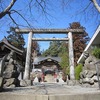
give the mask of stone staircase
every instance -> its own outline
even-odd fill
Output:
[[[55,82],[54,78],[55,77],[50,74],[47,74],[45,77],[45,81],[50,82]]]

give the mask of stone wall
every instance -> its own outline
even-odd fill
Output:
[[[83,86],[88,87],[98,87],[98,81],[96,68],[95,63],[99,60],[94,57],[95,56],[89,55],[90,56],[86,58],[88,59],[86,59],[84,65],[83,70],[80,74],[80,82]],[[98,70],[100,74],[100,64],[98,64]],[[100,77],[100,76],[99,75],[99,77]]]
[[[16,55],[12,50],[6,57],[5,63],[3,67],[4,67],[3,73],[2,77],[4,78],[4,87],[15,87],[19,86],[20,82],[18,79],[19,74],[17,61],[16,56]]]

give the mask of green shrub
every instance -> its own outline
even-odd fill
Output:
[[[75,69],[75,79],[78,80],[80,79],[80,73],[82,70],[82,64],[80,64],[76,66]]]
[[[93,49],[92,54],[94,56],[99,59],[100,59],[100,47],[97,47]]]

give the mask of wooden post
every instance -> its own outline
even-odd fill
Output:
[[[69,45],[69,60],[70,72],[70,79],[74,80],[75,79],[74,70],[74,59],[73,46],[73,42],[72,33],[70,32],[68,33],[69,43],[68,41]]]
[[[24,78],[25,80],[29,80],[30,78],[30,69],[31,61],[31,57],[32,43],[32,34],[34,33],[30,32],[28,38],[27,52],[26,57],[25,70],[24,74]]]

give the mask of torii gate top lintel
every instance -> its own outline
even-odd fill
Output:
[[[64,33],[65,34],[66,33],[67,35],[68,32],[77,33],[83,33],[85,31],[82,29],[15,29],[16,34],[17,33],[21,33],[22,35],[22,33],[29,34],[27,33],[32,32],[36,34],[44,33],[47,34],[45,33],[49,34],[48,33],[52,34],[53,33],[54,34],[55,33],[59,34]]]

